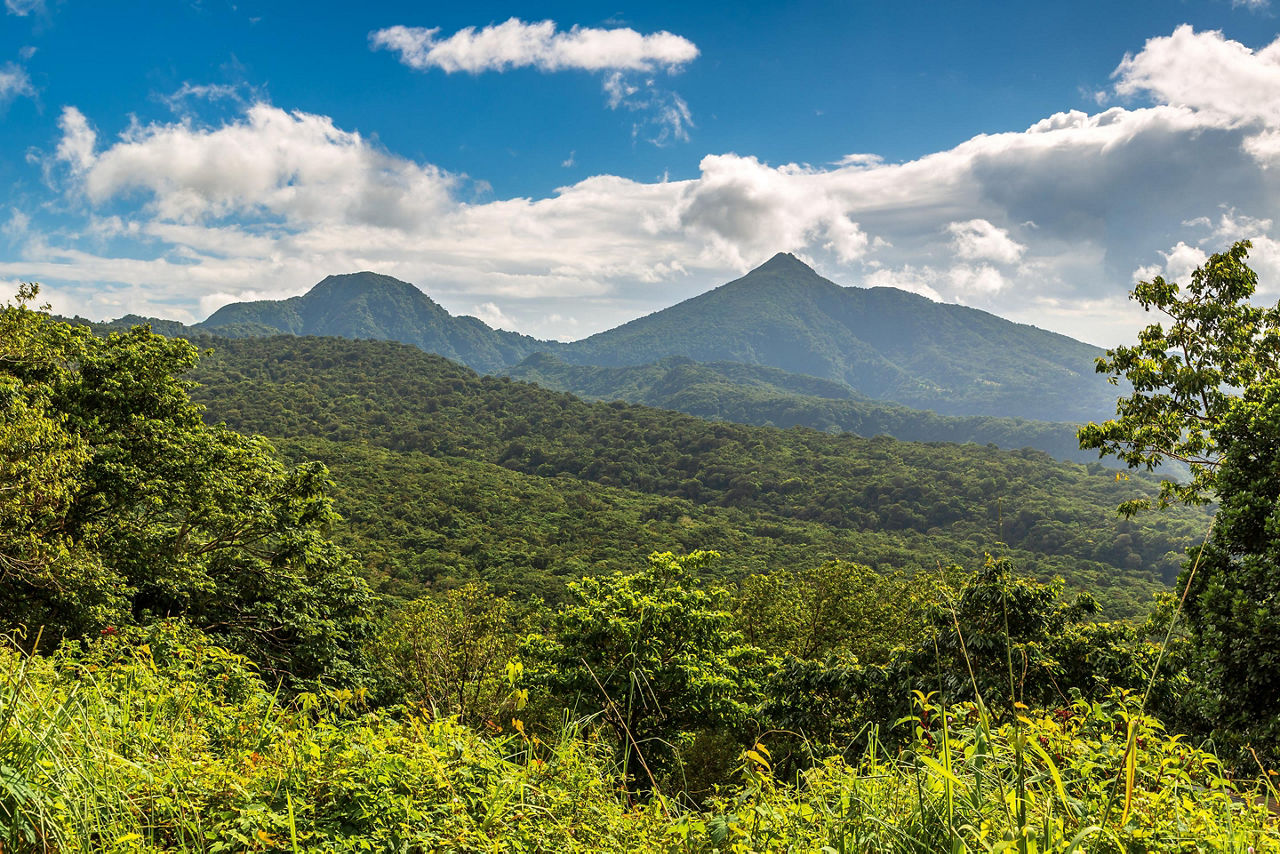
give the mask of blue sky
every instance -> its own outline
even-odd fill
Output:
[[[1280,20],[1266,1],[1027,4],[789,3],[590,5],[226,2],[85,3],[78,0],[5,0],[0,43],[0,281],[40,280],[56,310],[99,318],[134,312],[196,321],[226,301],[300,294],[326,274],[370,268],[413,281],[454,312],[544,337],[578,338],[721,284],[780,251],[793,251],[841,284],[897,286],[1109,345],[1125,339],[1143,319],[1124,300],[1135,275],[1181,275],[1232,238],[1251,237],[1265,289],[1280,276],[1280,245],[1273,221],[1280,188]]]

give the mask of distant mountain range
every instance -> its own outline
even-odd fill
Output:
[[[1064,336],[967,307],[940,303],[898,289],[844,287],[827,280],[792,255],[781,253],[741,278],[686,301],[577,342],[546,341],[492,328],[473,316],[453,316],[414,285],[371,272],[329,276],[304,295],[283,300],[230,304],[192,328],[170,321],[150,321],[163,334],[203,333],[238,338],[282,334],[400,341],[449,358],[485,373],[502,373],[594,399],[621,399],[725,420],[891,435],[912,440],[994,442],[1006,447],[1034,446],[1059,456],[1079,459],[1069,424],[1109,417],[1118,391],[1092,370],[1101,349]]]

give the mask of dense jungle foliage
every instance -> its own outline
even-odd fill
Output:
[[[837,382],[793,374],[772,368],[730,362],[698,363],[683,357],[673,357],[646,365],[615,367],[572,365],[545,353],[538,353],[502,372],[511,377],[569,393],[587,400],[621,400],[717,420],[786,428],[798,426],[829,432],[850,432],[866,437],[885,435],[908,441],[994,444],[1004,449],[1036,448],[1058,459],[1093,462],[1097,455],[1078,448],[1074,425],[990,416],[947,416],[866,397]]]
[[[283,347],[272,361],[267,341],[244,344],[261,362],[213,362],[205,398],[273,425],[280,448],[202,418],[189,381],[197,351],[142,329],[100,337],[26,308],[34,289],[0,312],[0,545],[9,629],[0,657],[0,851],[447,851],[894,852],[1277,851],[1277,636],[1273,531],[1280,516],[1280,310],[1248,307],[1254,284],[1241,244],[1197,270],[1186,292],[1158,278],[1135,292],[1173,319],[1101,360],[1099,369],[1132,382],[1114,420],[1084,427],[1081,441],[1141,466],[1173,456],[1193,463],[1194,480],[1165,486],[1162,496],[1216,500],[1221,510],[1202,547],[1192,542],[1178,582],[1143,618],[1107,622],[1094,595],[1030,577],[995,540],[982,560],[920,563],[811,558],[745,569],[732,554],[685,547],[630,557],[628,546],[570,579],[547,562],[554,597],[517,583],[520,573],[436,569],[378,596],[359,572],[412,554],[409,543],[361,563],[343,545],[364,549],[376,527],[338,526],[335,473],[304,456],[349,448],[351,471],[429,469],[441,506],[464,506],[471,536],[520,525],[515,514],[491,524],[474,484],[563,519],[607,510],[608,526],[567,528],[572,536],[617,534],[637,519],[633,496],[680,502],[680,513],[731,527],[769,510],[789,520],[869,456],[898,475],[946,480],[947,464],[1000,473],[1004,487],[1034,499],[1031,479],[1058,472],[1054,487],[1116,504],[1155,482],[1053,463],[1041,456],[718,425],[638,407],[595,405],[439,364],[421,383],[437,397],[384,411],[390,393],[335,371],[348,358],[363,370],[383,348]],[[707,479],[694,497],[661,496],[662,462],[693,455],[699,441],[710,458],[680,473]],[[640,445],[617,469],[579,457],[597,436],[611,456],[627,448],[609,429]],[[759,460],[753,492],[714,477],[734,461]],[[786,459],[815,484],[768,490]],[[247,393],[254,370],[280,372],[259,397]],[[1159,429],[1194,414],[1203,432]],[[825,524],[838,531],[871,531],[864,521]],[[533,491],[545,481],[572,486],[565,494]],[[951,544],[941,526],[920,535]],[[435,419],[414,413],[435,401]]]
[[[390,342],[278,337],[216,341],[192,375],[209,420],[276,439],[291,460],[320,459],[339,474],[338,509],[348,519],[342,537],[353,550],[370,556],[376,574],[413,587],[447,576],[488,581],[504,591],[558,597],[565,581],[595,570],[615,571],[634,565],[652,550],[718,549],[730,556],[729,576],[840,559],[914,571],[957,562],[977,566],[996,545],[1026,572],[1094,592],[1111,615],[1139,614],[1175,576],[1186,548],[1203,536],[1208,519],[1194,509],[1125,521],[1113,512],[1134,486],[1105,468],[1056,462],[1042,452],[873,438],[715,423],[667,411],[620,403],[596,404],[501,377],[481,376],[445,359]]]

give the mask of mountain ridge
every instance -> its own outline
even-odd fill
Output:
[[[677,356],[703,363],[741,363],[836,383],[862,396],[944,415],[1010,417],[1053,422],[1095,421],[1112,413],[1117,391],[1091,369],[1101,349],[1056,333],[1011,321],[978,309],[944,303],[896,289],[844,286],[824,278],[793,255],[780,253],[740,278],[676,304],[572,343],[548,341],[490,327],[478,318],[452,315],[415,285],[370,271],[328,276],[304,294],[283,300],[232,303],[188,330],[228,337],[253,337],[277,334],[334,336],[399,341],[454,360],[484,373],[509,372],[534,353],[547,353],[573,366],[634,367]],[[797,386],[786,391],[807,395],[813,392]],[[600,397],[627,395],[604,391]]]

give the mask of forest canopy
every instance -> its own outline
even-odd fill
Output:
[[[28,286],[15,304],[0,310],[0,474],[7,488],[0,495],[0,559],[6,568],[0,607],[46,643],[85,637],[120,625],[180,616],[279,677],[294,680],[347,676],[356,665],[370,595],[350,556],[327,540],[326,531],[335,520],[327,470],[316,462],[287,467],[267,441],[205,422],[184,376],[196,364],[197,350],[186,341],[158,336],[143,327],[99,337],[29,308],[37,289]]]

